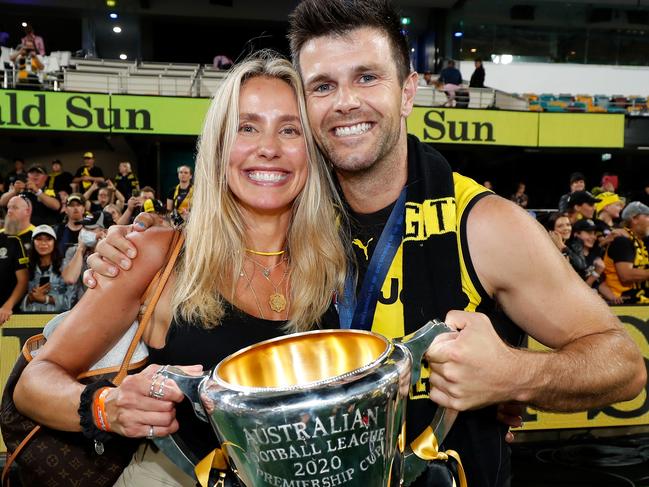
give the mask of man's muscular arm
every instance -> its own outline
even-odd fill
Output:
[[[440,337],[429,349],[427,356],[431,362],[431,399],[452,408],[465,410],[499,402],[514,401],[531,404],[538,408],[556,411],[571,411],[582,410],[633,398],[640,392],[646,381],[646,371],[640,351],[602,299],[587,287],[556,250],[546,233],[529,215],[509,202],[491,195],[478,202],[469,216],[467,234],[471,258],[481,283],[503,308],[507,315],[527,333],[553,350],[548,352],[537,352],[510,347],[500,340],[487,317],[481,314],[451,311],[446,321],[460,330],[458,334]]]

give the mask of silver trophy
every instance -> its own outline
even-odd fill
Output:
[[[323,330],[294,334],[262,342],[230,355],[205,376],[188,376],[176,367],[169,367],[162,373],[174,380],[192,403],[198,417],[210,423],[222,445],[232,469],[246,487],[289,485],[294,487],[352,485],[371,487],[407,485],[424,471],[425,462],[415,455],[405,442],[406,401],[410,388],[419,378],[423,354],[438,334],[451,331],[444,323],[434,320],[409,336],[391,341],[376,333],[358,330]],[[156,444],[182,469],[191,475],[197,459],[190,459],[173,436],[155,439]],[[440,443],[455,417],[439,406],[430,426]]]

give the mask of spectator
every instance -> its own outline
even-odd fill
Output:
[[[91,187],[93,182],[103,182],[104,178],[103,171],[97,166],[95,166],[95,158],[93,152],[87,152],[83,154],[84,165],[78,168],[73,179],[73,183],[80,184],[77,192],[84,193]]]
[[[636,201],[628,204],[621,215],[625,226],[625,235],[616,237],[609,246],[604,259],[605,267],[605,284],[615,297],[618,303],[623,301],[630,303],[649,304],[649,257],[646,241],[649,234],[649,207]]]
[[[572,224],[574,224],[578,219],[585,218],[591,219],[594,217],[595,209],[594,205],[600,201],[599,199],[594,197],[590,192],[584,191],[576,191],[569,196],[567,204],[568,208],[568,214]]]
[[[121,217],[117,222],[120,225],[126,225],[131,223],[135,217],[142,209],[144,201],[151,199],[155,199],[155,190],[149,186],[145,186],[140,191],[134,192],[134,196],[128,199],[127,205]]]
[[[598,241],[600,248],[605,248],[617,236],[624,236],[624,230],[615,228],[618,224],[621,212],[625,204],[624,200],[614,193],[605,192],[598,195],[598,199],[602,200],[595,205],[597,219],[594,220],[598,230]]]
[[[455,102],[456,91],[461,89],[462,81],[462,76],[460,71],[455,67],[455,63],[453,60],[449,60],[446,67],[441,72],[438,79],[438,82],[447,95],[447,103],[444,105],[450,107],[454,106]]]
[[[20,241],[28,255],[32,241],[32,233],[35,227],[31,222],[32,208],[31,201],[22,193],[11,198],[7,207],[7,212],[4,223],[4,228],[0,231],[10,235],[18,237]]]
[[[581,219],[575,223],[572,229],[572,237],[568,243],[572,251],[583,257],[585,267],[575,269],[590,287],[597,287],[600,277],[604,270],[605,266],[600,254],[597,244],[597,239],[596,234],[597,230],[597,226],[593,220],[589,219]]]
[[[227,70],[231,68],[234,62],[227,56],[223,54],[219,54],[213,58],[213,68],[221,70]]]
[[[115,187],[123,196],[126,202],[132,195],[134,190],[139,190],[139,182],[137,176],[132,171],[130,162],[124,161],[119,163],[118,173],[114,178]]]
[[[193,196],[192,171],[190,167],[186,165],[181,165],[177,170],[179,184],[174,187],[169,193],[167,197],[167,211],[171,213],[172,220],[177,223],[181,223],[186,219],[191,207],[191,201]]]
[[[35,50],[39,55],[44,56],[46,53],[43,38],[35,34],[34,30],[32,25],[28,24],[24,28],[25,36],[21,40],[21,42],[24,46],[27,42],[31,42]]]
[[[18,72],[17,77],[17,83],[32,84],[40,84],[40,79],[37,74],[44,69],[44,65],[35,50],[34,43],[29,40],[17,46],[16,51],[9,56],[11,60],[17,68]]]
[[[14,169],[8,173],[7,178],[7,182],[9,185],[13,184],[16,180],[18,176],[22,176],[23,180],[27,181],[26,180],[27,174],[25,170],[25,163],[24,159],[20,158],[14,158]]]
[[[118,207],[114,204],[108,204],[103,210],[110,214],[113,221],[113,222],[117,222],[121,219],[122,213]]]
[[[478,58],[474,62],[475,69],[470,79],[469,87],[478,88],[484,88],[485,75],[485,71],[483,65],[482,60]]]
[[[617,192],[619,182],[618,180],[618,176],[613,174],[605,173],[603,174],[601,182],[601,186],[593,188],[592,192],[594,195],[598,195],[604,192],[608,192],[613,193]]]
[[[422,78],[421,76],[418,81],[419,86],[426,86],[434,84],[432,78],[432,73],[429,71],[425,71]]]
[[[583,174],[579,172],[571,173],[570,180],[570,192],[563,195],[561,197],[558,204],[558,208],[559,212],[568,212],[568,200],[571,194],[578,191],[585,191],[585,178]]]
[[[572,225],[567,213],[555,212],[550,215],[547,220],[545,226],[549,234],[551,239],[557,248],[563,255],[574,269],[580,272],[586,268],[585,258],[578,252],[576,252],[567,244],[572,234]]]
[[[65,221],[56,227],[57,246],[61,255],[65,256],[68,249],[74,246],[78,243],[78,236],[82,227],[81,223],[84,217],[85,203],[83,196],[77,193],[73,193],[66,199],[65,216]]]
[[[65,284],[60,272],[62,257],[56,245],[56,232],[48,225],[40,225],[33,230],[33,243],[29,258],[29,290],[22,303],[22,312],[58,313],[70,309],[73,288]]]
[[[71,293],[71,305],[75,305],[82,296],[84,291],[82,280],[82,274],[87,268],[86,260],[88,255],[93,252],[97,242],[104,238],[106,234],[106,229],[113,224],[112,217],[107,212],[101,211],[85,217],[81,223],[83,227],[79,233],[77,244],[67,249],[61,271],[62,276],[66,284],[75,288]]]
[[[44,167],[39,164],[35,164],[29,167],[27,181],[26,185],[15,183],[12,188],[0,198],[0,206],[6,206],[11,198],[19,193],[24,195],[30,199],[32,206],[32,211],[31,220],[34,225],[48,224],[53,225],[59,223],[59,211],[61,207],[61,203],[54,191],[47,188],[48,175]]]
[[[19,238],[2,232],[0,238],[0,325],[4,324],[12,315],[15,312],[19,311],[19,305],[24,295],[27,290],[29,278],[27,268],[29,259],[23,247]]]
[[[510,200],[512,201],[522,208],[527,209],[528,203],[528,195],[525,193],[526,187],[525,183],[520,182],[518,185],[517,190],[511,197]]]
[[[98,183],[94,182],[88,190],[83,195],[87,202],[86,205],[88,210],[92,213],[102,210],[109,204],[115,204],[119,209],[123,208],[125,203],[123,195],[118,191],[117,191],[111,180],[105,180],[107,181]],[[92,202],[89,200],[90,196],[95,193],[97,194],[97,200]]]
[[[60,192],[65,192],[67,197],[72,191],[71,185],[73,177],[71,173],[63,170],[61,160],[56,159],[51,162],[52,170],[49,174],[48,189],[53,190],[60,197]],[[61,201],[65,201],[65,199],[61,199]]]

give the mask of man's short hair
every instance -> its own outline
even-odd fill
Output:
[[[154,195],[156,194],[155,190],[152,187],[148,186],[143,186],[140,191],[143,192],[149,192],[153,194]]]
[[[193,173],[192,168],[188,165],[181,165],[177,167],[177,174],[183,168],[187,168],[192,175]]]
[[[389,0],[303,0],[289,16],[289,25],[288,36],[294,64],[299,69],[299,54],[304,44],[314,38],[332,35],[344,35],[356,29],[367,27],[376,29],[385,34],[389,41],[396,65],[400,83],[404,81],[411,72],[409,50],[406,37],[401,27],[400,17]]]

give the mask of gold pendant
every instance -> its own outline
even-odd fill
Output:
[[[279,313],[283,311],[286,307],[286,299],[284,295],[280,293],[274,293],[269,296],[269,305],[271,309],[275,312]]]

